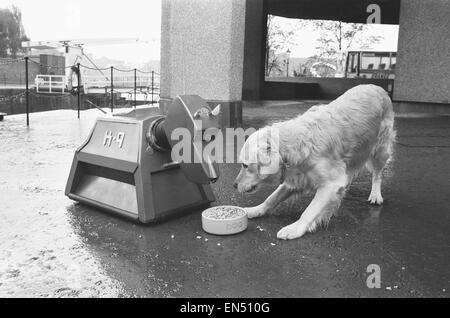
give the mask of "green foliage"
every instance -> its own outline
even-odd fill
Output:
[[[285,62],[277,55],[277,53],[284,52],[291,46],[294,45],[294,37],[298,28],[298,25],[294,27],[289,25],[289,29],[283,29],[277,22],[277,16],[267,15],[267,26],[266,49],[266,64],[265,66],[266,76],[268,76],[275,72],[281,72],[282,69]]]
[[[343,51],[348,51],[355,40],[359,41],[360,44],[369,45],[380,41],[381,37],[370,36],[363,39],[358,39],[358,36],[367,29],[367,25],[356,23],[346,23],[339,21],[313,20],[314,28],[322,33],[321,34],[318,40],[319,44],[317,47],[320,55],[330,58],[335,58],[337,54]]]
[[[22,23],[22,15],[20,9],[13,5],[11,9],[0,9],[0,57],[3,58],[9,57],[16,58],[18,53],[23,51],[21,47],[21,42],[28,40],[25,33]]]
[[[319,57],[325,59],[333,59],[338,70],[342,74],[344,66],[347,52],[351,47],[353,43],[357,42],[361,46],[369,47],[378,42],[384,37],[378,36],[358,37],[367,29],[367,25],[356,23],[346,23],[339,21],[315,20],[317,21],[313,21],[313,26],[320,32],[320,36],[317,41],[318,43],[317,49]]]

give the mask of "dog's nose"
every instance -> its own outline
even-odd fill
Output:
[[[238,184],[235,182],[234,181],[233,186],[236,190],[238,188]]]

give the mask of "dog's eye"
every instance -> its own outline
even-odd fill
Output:
[[[244,169],[248,168],[248,165],[246,164],[242,164],[242,166]]]

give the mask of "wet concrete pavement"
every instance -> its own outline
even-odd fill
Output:
[[[201,228],[200,210],[156,225],[138,225],[75,203],[64,196],[64,189],[74,151],[87,135],[96,117],[102,114],[96,110],[83,111],[79,122],[74,111],[61,110],[31,114],[31,128],[26,128],[24,115],[7,116],[0,124],[0,296],[7,297],[98,297],[116,296],[219,297],[377,297],[448,297],[450,288],[450,209],[448,203],[450,191],[450,117],[434,117],[412,116],[397,118],[398,142],[394,160],[385,172],[383,191],[385,203],[382,207],[369,206],[366,202],[370,189],[370,177],[365,171],[352,184],[337,216],[333,218],[328,228],[292,241],[277,241],[276,234],[280,228],[296,220],[312,198],[304,198],[296,205],[283,204],[263,218],[251,220],[246,231],[238,235],[222,237],[205,234]],[[243,196],[230,186],[240,167],[231,164],[221,165],[221,178],[213,187],[217,200],[215,204],[253,205],[262,202],[271,189],[269,185],[256,194]],[[248,107],[244,109],[245,125],[259,127],[271,121],[289,118],[307,109],[308,104],[285,106]],[[381,267],[381,289],[370,289],[366,286],[367,268],[372,263]]]

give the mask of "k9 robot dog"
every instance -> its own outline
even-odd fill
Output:
[[[169,108],[166,117],[156,106],[132,110],[128,113],[112,117],[98,118],[86,141],[76,150],[66,187],[65,194],[71,199],[96,208],[123,216],[142,223],[152,222],[182,212],[205,207],[215,200],[214,195],[209,184],[219,177],[218,166],[204,157],[193,138],[205,129],[219,127],[217,110],[212,111],[205,100],[196,95],[186,95],[175,98]],[[171,149],[175,143],[171,138],[172,131],[180,127],[188,129],[192,137],[190,149],[194,160],[192,164],[172,161]],[[198,124],[201,120],[201,129]],[[203,147],[205,142],[201,141]]]

